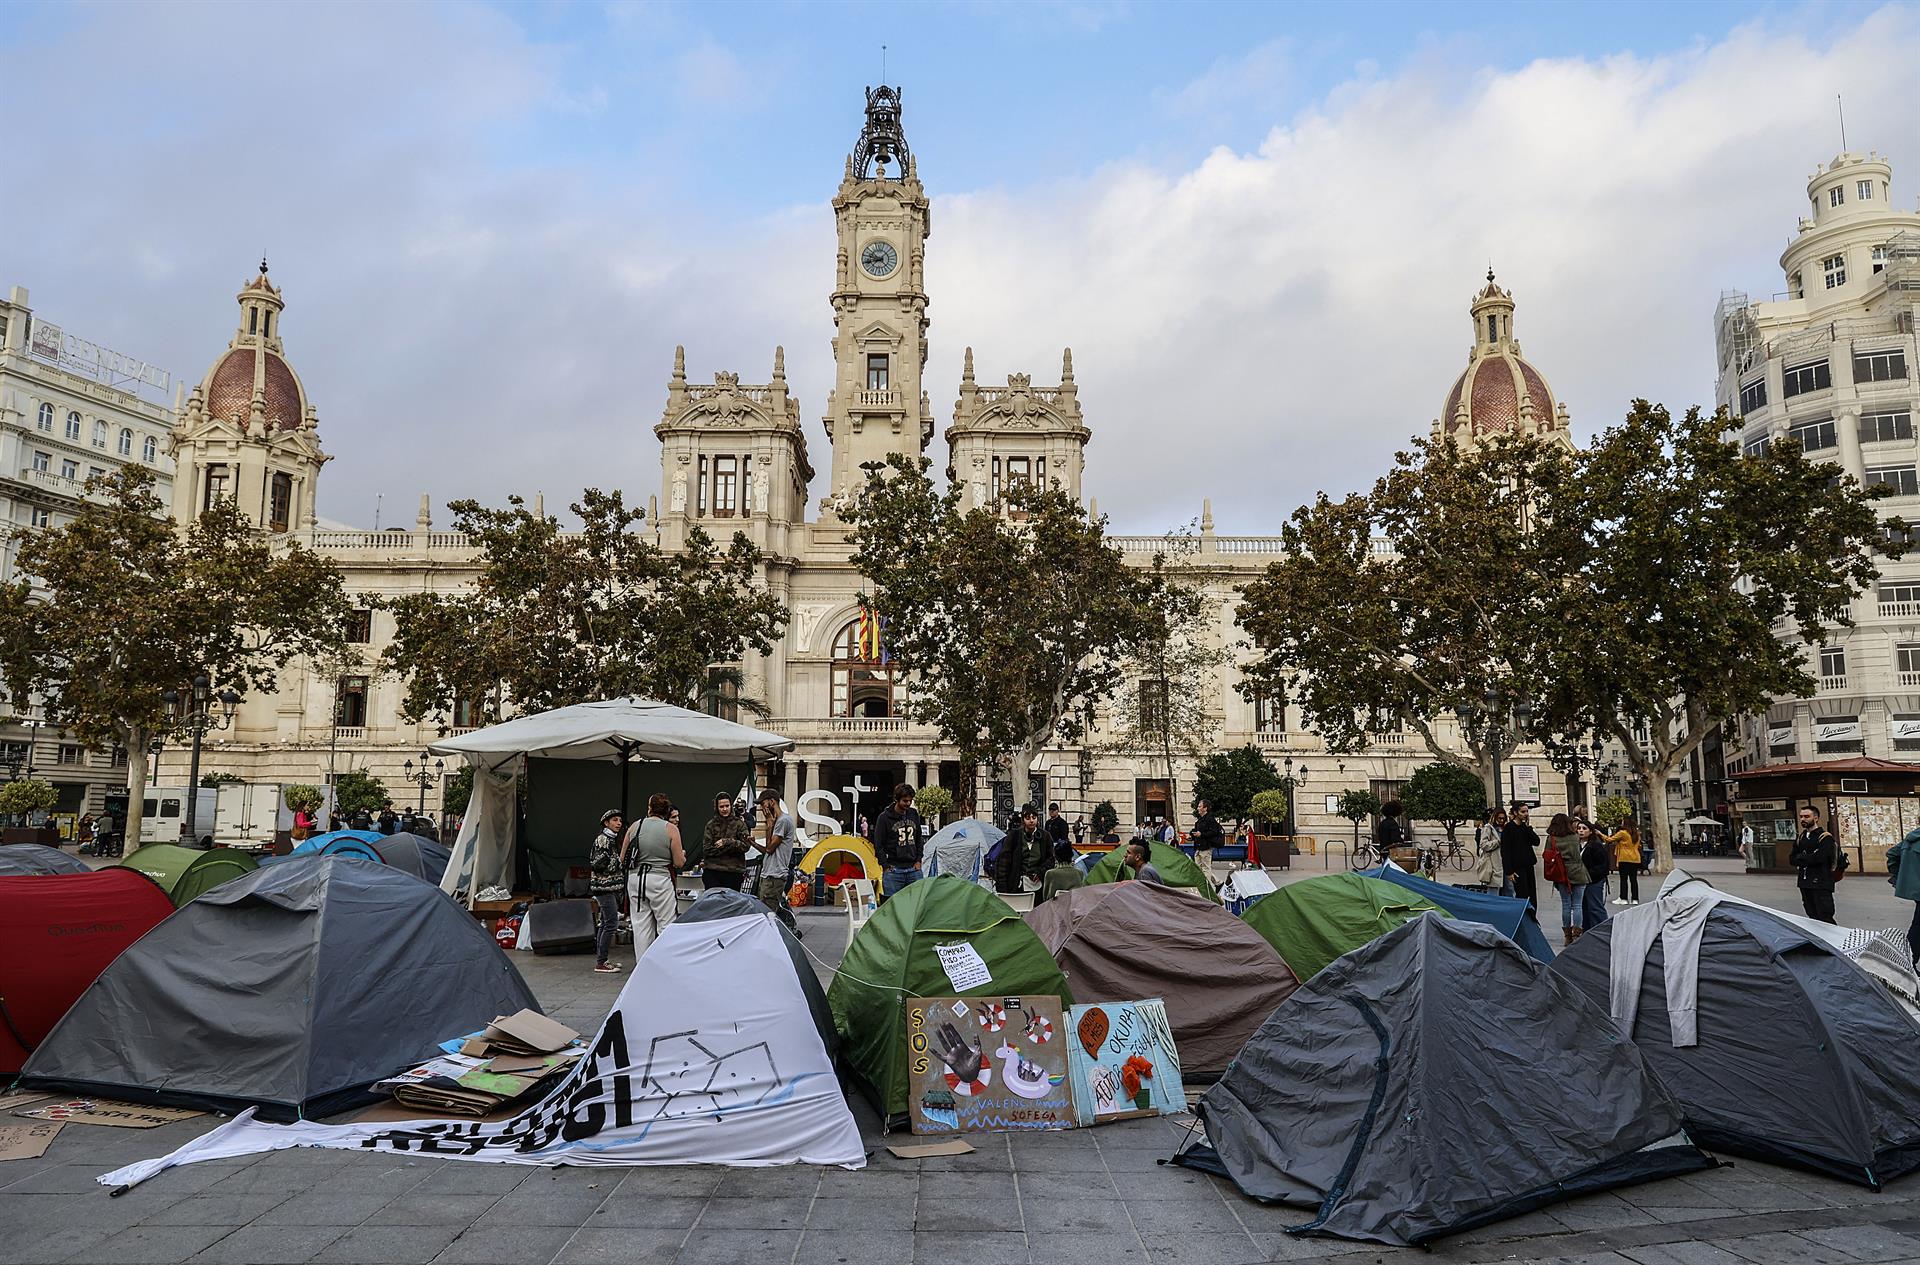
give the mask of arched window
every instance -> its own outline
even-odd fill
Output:
[[[118,452],[120,456],[131,457],[133,450],[133,431],[129,428],[124,428],[119,432],[118,445]]]
[[[155,463],[157,456],[157,439],[153,436],[148,436],[143,440],[142,449],[142,460],[149,464]]]
[[[38,415],[38,429],[44,432],[51,433],[53,428],[55,410],[51,403],[43,403],[39,406]]]
[[[82,422],[81,415],[76,411],[69,411],[66,418],[65,427],[65,434],[67,439],[77,443],[82,439]]]
[[[906,695],[904,679],[890,663],[884,641],[884,629],[871,630],[864,619],[855,619],[842,628],[833,644],[831,716],[877,718],[897,716],[902,713]]]
[[[97,419],[93,427],[92,442],[95,447],[105,449],[108,445],[109,427],[106,421]]]

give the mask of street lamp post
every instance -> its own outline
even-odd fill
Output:
[[[415,771],[415,762],[410,759],[404,762],[403,767],[406,779],[417,784],[420,788],[416,817],[424,816],[424,803],[427,790],[436,783],[443,774],[445,765],[443,760],[434,759],[430,768],[428,762],[431,753],[422,750],[419,759],[418,772]]]
[[[231,689],[223,689],[212,695],[209,676],[201,672],[192,678],[189,694],[183,697],[180,691],[169,689],[163,696],[165,702],[176,710],[186,703],[184,724],[192,734],[189,780],[186,792],[185,836],[190,842],[197,841],[197,792],[203,739],[206,733],[226,728],[233,722],[241,697]],[[216,698],[221,707],[217,715],[209,706]]]
[[[1283,776],[1286,783],[1288,809],[1286,827],[1286,833],[1290,836],[1298,834],[1295,770],[1293,757],[1289,754],[1283,761]],[[1304,781],[1310,772],[1303,762],[1298,769],[1298,779]]]
[[[1549,761],[1555,770],[1581,780],[1587,772],[1595,775],[1597,792],[1600,771],[1605,763],[1604,742],[1596,735],[1586,748],[1577,743],[1548,750]]]
[[[1489,689],[1482,698],[1488,715],[1483,739],[1491,757],[1494,784],[1493,807],[1499,807],[1507,797],[1502,775],[1502,761],[1519,749],[1531,717],[1531,706],[1525,699],[1515,700],[1509,708],[1500,692]]]

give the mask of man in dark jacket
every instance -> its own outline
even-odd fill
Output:
[[[1800,831],[1788,859],[1797,869],[1797,882],[1806,917],[1831,924],[1835,924],[1834,882],[1833,873],[1838,853],[1838,845],[1832,834],[1821,826],[1816,811],[1810,806],[1803,806],[1798,813]]]
[[[1027,841],[1023,861],[1023,874],[1037,884],[1043,880],[1046,872],[1052,865],[1052,857],[1055,840],[1049,831],[1041,826],[1036,807],[1028,805],[1021,810],[1021,825]]]
[[[1068,842],[1070,837],[1070,825],[1061,813],[1059,803],[1049,803],[1047,818],[1045,824],[1045,831],[1050,843],[1055,845]]]
[[[1529,807],[1526,803],[1515,803],[1501,837],[1501,864],[1505,877],[1504,892],[1526,900],[1529,905],[1529,914],[1537,923],[1537,899],[1535,874],[1540,838],[1528,821]]]
[[[1196,820],[1189,834],[1189,841],[1197,851],[1210,853],[1224,843],[1224,830],[1212,811],[1210,801],[1202,799],[1196,802]]]
[[[913,806],[914,788],[903,783],[894,788],[892,801],[873,823],[870,839],[882,868],[881,901],[922,877],[921,863],[924,847],[921,817]]]

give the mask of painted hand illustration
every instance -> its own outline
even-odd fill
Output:
[[[971,1082],[977,1078],[984,1061],[983,1047],[976,1044],[970,1045],[962,1037],[952,1023],[943,1021],[936,1033],[937,1044],[934,1051],[949,1070],[963,1082]]]

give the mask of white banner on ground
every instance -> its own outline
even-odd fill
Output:
[[[753,1166],[799,1163],[864,1167],[864,1149],[783,941],[770,913],[721,920],[673,923],[646,952],[580,1064],[554,1092],[509,1120],[494,1123],[442,1120],[329,1125],[307,1122],[279,1126],[257,1121],[252,1110],[167,1156],[130,1165],[97,1179],[107,1187],[132,1186],[174,1165],[307,1146],[427,1155],[466,1160],[537,1165],[719,1164]]]

